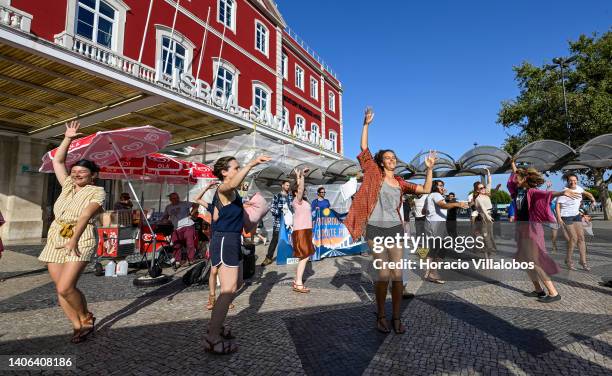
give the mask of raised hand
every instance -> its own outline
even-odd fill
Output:
[[[425,160],[425,166],[429,169],[433,168],[434,165],[438,158],[437,157],[437,152],[431,149],[426,159]]]
[[[260,164],[265,163],[271,160],[272,158],[268,156],[264,155],[261,155],[256,157],[249,163],[253,166],[259,165]]]
[[[66,138],[70,138],[71,139],[81,135],[83,134],[78,132],[78,131],[80,127],[80,123],[77,121],[72,120],[70,123],[66,123],[66,129],[65,134],[64,134]]]
[[[373,121],[374,115],[373,111],[371,107],[367,107],[365,111],[364,121],[364,125],[368,125]]]

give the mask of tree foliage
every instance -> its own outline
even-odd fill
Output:
[[[531,142],[543,139],[550,139],[568,143],[575,149],[596,136],[612,132],[612,32],[608,31],[599,37],[596,33],[591,36],[582,35],[575,41],[569,41],[569,54],[575,59],[563,69],[569,117],[565,116],[561,71],[559,65],[547,64],[539,67],[527,62],[513,68],[520,92],[516,98],[502,102],[498,116],[497,123],[507,129],[509,134],[504,143],[505,150],[513,156],[520,148]],[[604,169],[590,169],[579,172],[596,188],[605,210],[605,219],[612,219],[612,203],[608,197],[608,186],[612,181]]]

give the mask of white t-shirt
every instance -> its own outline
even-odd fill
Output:
[[[427,197],[427,195],[423,195],[419,198],[415,198],[414,201],[414,207],[415,205],[414,214],[415,218],[420,218],[425,216],[422,214],[422,210],[425,204]]]
[[[435,192],[430,194],[427,198],[426,204],[427,212],[427,220],[430,222],[442,221],[446,221],[447,215],[447,209],[444,209],[434,203],[441,201],[445,201],[445,199],[439,192]]]
[[[170,220],[173,224],[175,229],[193,225],[194,223],[191,217],[191,211],[193,204],[189,202],[182,201],[175,205],[171,204],[166,206],[164,213],[164,215],[168,215]]]
[[[566,196],[561,196],[557,198],[557,202],[560,206],[561,216],[564,217],[571,217],[575,216],[579,214],[580,205],[582,200],[582,197],[574,199]],[[584,191],[583,187],[578,186],[571,191],[582,194]]]

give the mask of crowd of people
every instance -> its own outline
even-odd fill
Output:
[[[358,159],[363,175],[362,184],[354,195],[344,223],[353,239],[365,239],[371,249],[376,238],[414,233],[440,237],[457,237],[457,212],[471,208],[472,231],[484,239],[484,257],[490,258],[498,250],[494,240],[490,172],[486,184],[475,182],[473,191],[467,201],[459,201],[453,192],[447,193],[444,181],[432,178],[437,156],[433,150],[425,158],[426,174],[423,184],[411,183],[394,174],[398,158],[393,150],[383,149],[372,155],[368,143],[368,134],[374,118],[373,110],[367,109],[364,118]],[[258,156],[243,166],[232,156],[218,158],[212,169],[219,182],[199,192],[194,202],[182,201],[177,193],[171,193],[161,219],[172,224],[173,263],[175,268],[184,265],[183,248],[187,251],[187,263],[194,262],[199,243],[207,242],[206,252],[212,266],[210,275],[208,309],[212,311],[205,338],[205,350],[217,354],[229,354],[238,349],[234,335],[224,323],[236,292],[242,284],[240,269],[245,225],[252,220],[245,180],[251,169],[270,160],[269,156]],[[69,143],[78,135],[79,123],[67,123],[64,138],[53,161],[54,171],[63,189],[54,206],[55,219],[49,230],[46,246],[38,259],[47,263],[50,275],[56,287],[59,303],[74,329],[71,341],[77,343],[84,341],[93,332],[96,319],[88,309],[85,295],[77,287],[78,280],[96,247],[93,220],[102,207],[105,196],[104,189],[93,184],[99,169],[92,161],[80,160],[67,171],[65,164]],[[526,271],[535,289],[527,295],[546,303],[561,299],[550,277],[560,269],[548,254],[544,242],[544,225],[551,225],[556,231],[561,228],[568,242],[566,266],[573,270],[573,250],[578,247],[582,269],[589,271],[580,205],[583,196],[594,202],[593,196],[579,187],[577,177],[571,174],[566,177],[567,186],[560,191],[538,189],[545,182],[541,173],[532,168],[518,168],[513,160],[512,171],[507,186],[513,201],[517,248],[516,259],[534,262],[536,268]],[[324,210],[331,207],[324,187],[317,188],[317,197],[309,202],[305,195],[305,178],[309,169],[297,169],[293,186],[289,181],[282,182],[280,191],[273,198],[269,208],[273,219],[272,235],[262,267],[272,264],[278,244],[281,222],[291,226],[294,257],[298,258],[292,289],[298,293],[308,293],[303,276],[309,258],[315,251],[313,243],[313,212]],[[377,315],[375,326],[380,332],[401,334],[407,331],[400,317],[400,300],[407,295],[402,270],[383,267],[376,272],[375,287]],[[373,260],[399,262],[405,255],[403,247],[385,245],[383,252],[371,252]],[[426,257],[432,261],[443,260],[449,250],[440,245],[429,248]],[[424,279],[437,284],[445,283],[437,270],[425,270]],[[121,199],[114,207],[118,210],[131,210],[132,205],[129,195],[122,194]],[[391,322],[386,319],[385,304],[389,288],[391,292]],[[258,237],[265,243],[269,240],[261,233],[250,232],[249,236]],[[210,216],[206,221],[198,215],[201,206]],[[220,294],[216,296],[217,278],[220,283]],[[410,225],[410,217],[414,217],[414,229]]]

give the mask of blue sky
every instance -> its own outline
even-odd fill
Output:
[[[343,108],[345,157],[354,159],[359,151],[359,141],[364,106],[372,105],[376,114],[370,137],[370,149],[393,148],[402,160],[410,160],[418,151],[432,149],[444,151],[457,158],[474,144],[500,146],[506,136],[504,129],[496,123],[501,101],[514,98],[518,92],[511,67],[525,61],[538,65],[549,62],[553,57],[567,55],[567,40],[575,40],[580,34],[603,33],[612,26],[612,0],[557,1],[460,1],[444,0],[432,2],[414,1],[308,0],[277,0],[278,6],[288,24],[336,71],[344,87]],[[446,182],[447,187],[461,195],[467,194],[475,178],[453,178]],[[494,184],[505,182],[505,176],[494,177]],[[554,179],[555,185],[560,185],[559,179]]]

